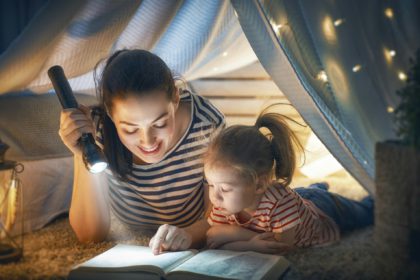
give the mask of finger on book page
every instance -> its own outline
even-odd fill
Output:
[[[174,242],[178,237],[180,234],[180,232],[178,228],[174,226],[169,226],[168,229],[168,231],[164,240],[162,244],[163,249],[167,250],[171,250],[173,246]]]
[[[165,239],[166,239],[166,235],[168,234],[169,226],[168,224],[164,224],[159,227],[154,237],[152,238],[154,239],[153,241],[152,250],[153,254],[157,255],[158,254],[162,251],[162,245]]]

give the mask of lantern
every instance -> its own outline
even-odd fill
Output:
[[[23,172],[23,165],[14,161],[6,161],[4,155],[9,146],[0,140],[0,263],[5,263],[19,260],[23,254],[23,200],[21,184],[17,174]],[[18,215],[21,218],[17,219]]]

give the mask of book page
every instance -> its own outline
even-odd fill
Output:
[[[195,254],[193,250],[188,251],[170,252],[164,252],[155,256],[149,247],[133,245],[118,244],[114,247],[95,257],[83,263],[76,268],[79,270],[102,271],[150,271],[162,275],[178,264],[183,262]]]
[[[211,276],[221,279],[245,279],[249,280],[256,279],[262,279],[276,264],[285,266],[284,269],[279,269],[280,273],[288,267],[287,261],[283,262],[278,262],[281,260],[285,260],[283,256],[263,254],[252,252],[239,252],[223,250],[208,250],[197,253],[196,255],[172,270],[169,274],[179,274],[189,272]]]

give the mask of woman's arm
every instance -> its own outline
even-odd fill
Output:
[[[97,174],[93,174],[88,171],[84,165],[81,156],[75,154],[74,159],[74,178],[72,198],[69,215],[70,223],[79,241],[84,242],[96,242],[103,241],[106,237],[108,233],[110,225],[110,220],[109,209],[107,199],[107,192],[108,188],[105,180],[104,179],[105,174],[101,173]]]
[[[60,116],[60,127],[59,134],[63,142],[74,155],[74,177],[72,198],[69,215],[70,223],[80,242],[101,241],[106,238],[109,228],[110,220],[107,202],[107,185],[103,178],[104,174],[93,174],[88,171],[84,165],[82,158],[82,152],[78,140],[83,133],[91,133],[95,136],[95,131],[89,108],[81,104],[78,109],[63,109]]]
[[[151,247],[152,251],[155,255],[158,254],[164,250],[174,251],[179,250],[185,250],[191,248],[200,248],[205,245],[206,233],[209,228],[209,224],[207,222],[207,218],[211,205],[208,194],[208,186],[204,186],[204,198],[205,196],[204,205],[205,213],[203,218],[197,221],[188,227],[182,228],[166,224],[159,227],[155,235],[151,239],[148,246]]]

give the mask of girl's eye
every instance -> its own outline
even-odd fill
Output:
[[[220,190],[224,193],[230,192],[232,190],[228,189],[222,189]]]
[[[208,186],[209,188],[213,188],[214,186],[210,184]]]

